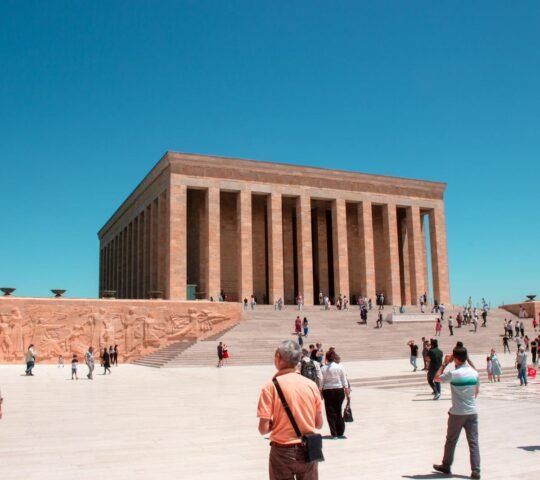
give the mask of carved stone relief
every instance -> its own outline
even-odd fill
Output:
[[[90,345],[99,353],[110,346],[117,345],[120,361],[131,361],[177,341],[185,339],[201,339],[239,322],[241,315],[240,304],[227,303],[191,302],[107,300],[67,300],[10,298],[0,300],[0,363],[13,363],[22,361],[29,345],[33,344],[39,361],[55,362],[61,354],[66,360],[74,353],[82,357]]]

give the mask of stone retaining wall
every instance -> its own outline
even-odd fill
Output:
[[[0,363],[21,363],[24,359],[24,354],[31,343],[35,346],[38,362],[55,363],[61,354],[67,364],[75,352],[81,361],[90,344],[96,351],[96,358],[105,347],[117,345],[121,362],[132,361],[182,339],[202,339],[215,334],[241,321],[241,307],[240,303],[193,301],[93,299],[51,299],[0,297]]]

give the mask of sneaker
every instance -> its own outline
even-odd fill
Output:
[[[437,400],[440,398],[441,394],[439,393],[437,393],[434,397],[434,398],[432,399]]]
[[[473,471],[471,474],[470,478],[473,479],[480,479],[481,477],[480,472],[476,471]]]
[[[450,468],[442,464],[439,465],[435,464],[433,465],[433,469],[439,472],[450,475],[451,473],[451,472]]]

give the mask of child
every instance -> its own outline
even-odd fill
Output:
[[[76,354],[73,354],[71,365],[72,380],[75,378],[77,381],[78,379],[77,373],[78,359]]]
[[[487,365],[487,369],[488,379],[490,383],[493,382],[492,365],[492,360],[491,355],[489,355],[486,357]]]
[[[64,365],[64,360],[62,355],[59,355],[58,358],[58,368],[62,367],[63,369]]]

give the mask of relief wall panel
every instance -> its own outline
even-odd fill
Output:
[[[61,354],[67,361],[75,353],[82,359],[89,346],[93,346],[97,353],[105,347],[118,345],[119,359],[124,362],[135,360],[156,350],[185,339],[203,339],[239,323],[241,318],[241,307],[240,303],[206,302],[182,302],[159,300],[129,300],[105,299],[95,300],[8,298],[0,297],[0,363],[22,363],[29,344],[33,344],[37,353],[37,362],[54,363]]]

